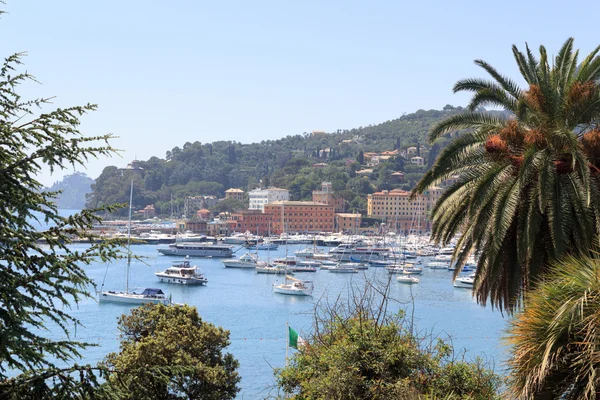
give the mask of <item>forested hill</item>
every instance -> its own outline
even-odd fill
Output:
[[[421,110],[380,124],[323,134],[306,133],[250,144],[228,141],[218,141],[210,143],[188,142],[167,152],[165,158],[153,157],[145,161],[138,161],[126,168],[106,167],[94,184],[87,203],[89,207],[113,203],[127,203],[129,182],[135,175],[134,206],[140,208],[153,203],[159,213],[168,213],[172,194],[176,206],[181,205],[187,196],[208,195],[223,196],[225,190],[231,187],[247,190],[260,186],[277,186],[289,189],[293,200],[309,199],[313,190],[319,187],[322,181],[333,182],[334,190],[347,199],[351,210],[364,211],[366,207],[366,194],[392,186],[400,186],[410,189],[426,168],[407,164],[407,157],[398,157],[375,167],[373,173],[367,176],[357,176],[355,171],[369,167],[361,157],[363,153],[398,150],[402,153],[409,147],[415,147],[430,165],[443,143],[430,147],[427,143],[427,133],[433,125],[446,117],[464,111],[461,107],[446,106],[443,110]],[[391,173],[402,170],[406,175],[405,181],[395,185],[389,178]]]
[[[94,180],[83,173],[76,172],[73,174],[65,176],[62,180],[53,184],[47,191],[63,191],[59,195],[56,201],[58,208],[63,209],[80,209],[84,208],[86,201],[86,195],[92,191],[91,187],[94,182]]]

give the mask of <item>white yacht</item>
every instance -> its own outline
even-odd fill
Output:
[[[471,274],[471,275],[456,278],[454,282],[454,287],[460,288],[464,288],[473,289],[474,286],[475,274]]]
[[[427,264],[427,267],[431,269],[442,269],[447,270],[450,264],[447,262],[439,261],[435,261]]]
[[[361,247],[350,244],[341,244],[330,250],[329,254],[337,258],[341,261],[360,261],[358,262],[373,260],[377,260],[389,258],[392,254],[389,248],[365,246]]]
[[[351,266],[339,264],[331,268],[329,266],[328,271],[332,273],[358,273],[358,269]]]
[[[155,288],[147,288],[138,293],[139,290],[135,290],[123,292],[109,291],[102,291],[99,295],[99,302],[109,302],[130,304],[134,304],[138,305],[151,303],[156,304],[163,304],[167,305],[171,303],[171,301],[164,293],[161,289]]]
[[[229,245],[215,244],[211,242],[200,243],[190,242],[176,242],[178,243],[172,244],[165,248],[158,248],[157,250],[164,255],[173,256],[207,257],[231,257],[233,253],[231,248],[234,246]]]
[[[408,284],[415,284],[420,282],[421,281],[417,278],[409,275],[405,275],[404,274],[396,276],[396,279],[398,282]]]
[[[198,272],[197,267],[190,264],[189,257],[187,257],[181,261],[174,261],[171,266],[164,271],[155,273],[160,282],[181,284],[188,285],[205,285],[208,281],[204,276],[204,275]]]
[[[285,278],[285,282],[281,284],[275,283],[273,285],[273,291],[276,293],[299,296],[311,296],[313,291],[314,287],[311,281],[303,281],[292,277],[286,274]]]
[[[273,265],[269,265],[259,266],[255,267],[256,273],[265,274],[276,274],[278,275],[289,274],[293,273],[288,268],[286,265],[282,265],[277,264]]]
[[[222,262],[226,268],[247,268],[266,267],[267,263],[263,261],[260,261],[256,255],[252,253],[247,252],[242,256],[238,259],[234,259],[224,260]]]

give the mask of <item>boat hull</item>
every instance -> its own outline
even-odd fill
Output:
[[[167,283],[171,283],[187,285],[204,285],[208,282],[206,279],[190,278],[177,277],[169,276],[165,275],[155,274],[158,278],[160,282]]]
[[[230,261],[232,262],[224,261],[222,262],[226,268],[250,269],[252,269],[256,268],[256,263],[246,263],[240,262],[236,260],[237,261]]]
[[[454,287],[458,288],[473,289],[473,283],[469,283],[457,280],[454,283]]]
[[[168,298],[160,297],[150,297],[142,295],[127,293],[112,292],[101,292],[99,295],[99,302],[105,302],[127,304],[163,304],[167,305],[171,302]]]
[[[157,249],[161,254],[169,256],[176,256],[183,257],[181,256],[198,257],[231,257],[232,255],[231,250],[227,251],[223,250],[197,250],[185,249],[169,248],[164,249]]]
[[[275,285],[273,288],[274,293],[285,294],[283,295],[304,296],[310,296],[313,294],[310,292],[305,290],[301,290],[291,289],[279,287]]]

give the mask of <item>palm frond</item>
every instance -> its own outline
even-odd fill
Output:
[[[537,76],[535,70],[530,70],[530,65],[526,59],[524,54],[519,51],[515,44],[512,47],[513,54],[519,68],[520,73],[528,84],[533,84],[537,83]]]
[[[515,99],[518,99],[521,95],[521,90],[519,86],[515,82],[509,78],[502,75],[496,71],[496,69],[486,62],[482,60],[475,60],[475,64],[481,67],[487,71],[498,83],[501,87]]]
[[[462,129],[488,127],[489,128],[498,128],[502,127],[506,120],[485,113],[471,112],[465,112],[467,113],[457,114],[448,118],[434,126],[429,135],[429,141],[433,142],[446,133],[457,131]]]

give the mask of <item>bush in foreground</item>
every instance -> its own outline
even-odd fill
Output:
[[[400,318],[383,318],[359,306],[348,314],[329,313],[330,317],[316,326],[316,331],[291,359],[289,365],[276,372],[279,387],[286,395],[294,399],[382,399],[399,398],[408,399],[433,398],[456,399],[495,399],[500,385],[500,378],[484,366],[480,359],[473,362],[452,359],[453,348],[440,339],[434,342],[425,338],[415,336]]]

